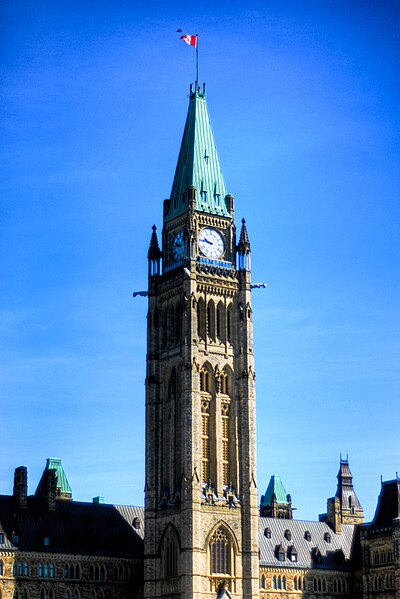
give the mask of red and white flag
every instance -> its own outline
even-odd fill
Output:
[[[197,46],[197,35],[184,35],[179,39],[181,39],[187,44],[194,47],[195,49]]]

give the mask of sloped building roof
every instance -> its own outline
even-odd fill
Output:
[[[54,510],[49,510],[44,498],[33,496],[27,497],[27,507],[23,509],[17,508],[15,500],[12,496],[0,496],[0,522],[5,534],[3,548],[56,553],[69,553],[73,554],[139,557],[143,556],[144,518],[144,509],[132,506],[117,506],[106,504],[56,500]],[[43,541],[48,538],[48,545]]]
[[[356,527],[352,525],[342,525],[342,534],[336,535],[328,524],[322,522],[290,520],[261,517],[259,527],[260,566],[283,567],[325,569],[346,571],[350,569],[350,560],[352,556],[355,539]],[[282,547],[285,557],[283,562],[279,558],[278,549]],[[292,562],[290,557],[293,553],[297,554],[297,559]]]

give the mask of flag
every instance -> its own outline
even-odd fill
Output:
[[[197,46],[197,35],[184,35],[179,39],[181,39],[187,44],[194,47],[195,49]]]

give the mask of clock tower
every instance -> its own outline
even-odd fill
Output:
[[[255,441],[255,404],[250,275],[250,245],[244,219],[237,241],[233,196],[227,193],[219,162],[206,105],[205,88],[201,90],[197,84],[190,91],[189,108],[170,198],[164,201],[162,240],[160,249],[155,226],[152,233],[148,257],[149,268],[146,397],[145,579],[145,599],[200,599],[220,597],[255,599],[259,597],[258,529]]]

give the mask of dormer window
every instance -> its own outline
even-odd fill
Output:
[[[331,543],[331,535],[329,533],[325,533],[324,535],[324,539],[326,543]]]
[[[216,206],[220,206],[220,194],[215,194],[215,202]]]
[[[12,535],[12,543],[15,544],[19,542],[19,535],[15,532],[13,532]]]
[[[315,548],[313,551],[313,559],[315,564],[321,564],[322,562],[322,557],[321,553],[318,548]]]
[[[44,537],[43,542],[43,543],[45,547],[49,546],[50,542],[50,541],[49,537]]]
[[[285,561],[286,557],[285,551],[282,545],[276,547],[276,556],[278,560],[278,561],[283,562]]]
[[[135,517],[133,520],[132,524],[133,528],[138,529],[140,529],[140,522],[139,518]]]
[[[270,528],[266,527],[268,528],[265,528],[264,532],[264,536],[269,539],[271,538],[271,532]]]
[[[311,533],[308,531],[306,531],[304,535],[305,540],[309,542],[311,541]]]
[[[298,555],[296,550],[294,546],[292,546],[288,548],[288,559],[292,562],[297,562],[298,560]]]
[[[292,539],[292,535],[289,529],[286,529],[284,534],[285,538],[289,541]]]
[[[5,541],[5,537],[4,533],[0,533],[0,544],[4,544]]]

